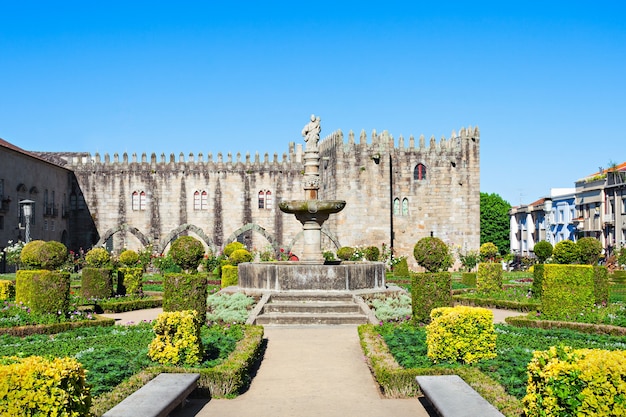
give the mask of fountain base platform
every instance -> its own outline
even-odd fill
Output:
[[[301,262],[261,262],[257,263],[243,263],[238,265],[238,288],[245,290],[249,289],[265,291],[352,291],[369,289],[374,290],[382,290],[386,288],[385,281],[385,264],[381,262],[342,262],[338,264],[325,264]]]

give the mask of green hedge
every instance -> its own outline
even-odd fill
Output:
[[[222,265],[221,284],[221,288],[225,288],[231,286],[238,286],[238,267],[233,265]]]
[[[207,300],[207,274],[202,273],[190,274],[178,274],[172,273],[164,275],[163,288],[163,310],[167,312],[172,311],[197,310],[199,319],[201,324],[206,322]]]
[[[474,287],[476,286],[477,278],[477,274],[473,272],[464,272],[462,275],[461,283],[469,287]]]
[[[393,265],[393,276],[396,277],[408,277],[410,276],[410,272],[408,266],[407,259],[403,256],[397,263]]]
[[[547,319],[554,320],[562,320],[566,321],[572,317],[588,311],[593,307],[594,301],[594,270],[592,266],[588,265],[574,265],[546,264],[545,267],[542,288],[542,313]]]
[[[94,316],[94,320],[87,320],[71,322],[66,322],[41,325],[34,325],[14,327],[0,328],[0,335],[8,335],[20,337],[37,334],[54,334],[59,333],[73,329],[85,327],[102,327],[113,326],[115,323],[115,319],[97,316]]]
[[[162,307],[164,298],[151,296],[137,299],[133,299],[127,300],[114,298],[106,300],[99,300],[95,305],[96,312],[115,313]]]
[[[533,275],[532,292],[536,297],[541,298],[543,277],[544,275],[544,270],[545,264],[536,264],[533,268]]]
[[[506,323],[518,327],[523,327],[547,329],[566,329],[578,331],[583,333],[620,336],[626,336],[626,328],[624,327],[610,325],[583,323],[562,321],[546,320],[537,320],[524,316],[514,316],[505,318]]]
[[[84,267],[81,274],[81,295],[87,299],[103,299],[110,298],[113,294],[112,268],[106,268]]]
[[[455,302],[463,305],[484,307],[491,308],[509,309],[523,312],[538,311],[541,307],[541,302],[522,302],[510,300],[506,300],[487,298],[477,298],[470,295],[458,294],[460,295],[452,295]]]
[[[608,303],[609,295],[609,285],[608,268],[605,266],[593,266],[594,293],[595,304],[600,305]]]
[[[411,274],[411,290],[413,318],[416,322],[424,323],[430,321],[430,313],[433,308],[452,306],[452,300],[451,290],[452,276],[450,272],[439,272],[437,273],[415,273]]]
[[[33,313],[39,313],[66,314],[69,310],[70,278],[70,273],[68,272],[41,270],[19,270],[16,274],[16,302],[22,302],[30,307]]]
[[[498,291],[502,289],[502,278],[503,274],[502,265],[499,263],[487,263],[483,262],[478,265],[478,269],[476,283],[476,287],[479,292],[485,292]]]
[[[143,268],[139,267],[123,267],[118,269],[118,276],[117,295],[142,295],[143,293],[142,286]]]
[[[15,296],[15,285],[13,281],[9,280],[0,280],[0,301],[13,299]]]

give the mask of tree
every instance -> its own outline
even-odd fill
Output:
[[[481,245],[485,243],[490,242],[494,244],[498,247],[501,254],[505,254],[509,252],[510,244],[510,224],[509,211],[511,207],[510,203],[504,200],[497,193],[490,194],[480,192],[480,241]]]
[[[553,252],[553,248],[552,244],[546,241],[540,241],[535,244],[533,249],[539,263],[544,263],[551,256]]]
[[[414,247],[414,256],[418,264],[423,267],[429,272],[437,272],[446,271],[452,264],[452,257],[447,246],[441,239],[434,237],[426,237],[419,240]]]

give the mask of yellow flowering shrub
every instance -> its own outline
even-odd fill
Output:
[[[225,288],[229,286],[234,286],[238,285],[238,267],[231,265],[224,265],[222,267],[221,288]]]
[[[9,280],[0,280],[0,301],[5,300],[11,299],[15,297],[15,286],[13,282]]]
[[[528,367],[528,376],[527,393],[523,400],[526,417],[542,416],[546,417],[570,415],[603,417],[608,416],[626,416],[626,351],[609,351],[597,349],[584,349],[574,350],[569,347],[552,347],[547,351],[535,351]]]
[[[31,356],[26,358],[10,357],[0,357],[0,416],[56,416],[71,417],[88,416],[91,403],[91,397],[88,388],[85,383],[85,372],[81,365],[73,358],[60,358],[48,359],[36,356]]]
[[[169,365],[196,365],[201,362],[203,351],[200,336],[200,327],[197,320],[197,312],[193,310],[162,312],[157,318],[153,327],[156,335],[150,345],[148,354],[151,359],[162,364]]]
[[[427,356],[435,362],[448,361],[470,364],[485,359],[490,359],[496,357],[496,335],[493,324],[493,314],[489,309],[463,306],[435,308],[431,312],[431,323],[426,328]]]

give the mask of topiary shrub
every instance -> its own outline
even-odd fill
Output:
[[[113,294],[112,268],[104,268],[84,267],[81,272],[81,295],[87,299],[105,299],[110,298]]]
[[[349,247],[345,246],[347,247],[342,247],[337,250],[337,257],[341,260],[347,261],[351,259],[355,252],[355,250],[353,247]]]
[[[461,283],[469,287],[476,287],[477,277],[477,273],[471,272],[464,272],[462,275]]]
[[[579,260],[581,264],[593,265],[597,264],[600,258],[602,251],[602,246],[599,240],[592,237],[584,237],[575,242],[578,249],[579,256]]]
[[[172,243],[169,252],[169,254],[177,265],[185,271],[192,272],[196,272],[198,267],[204,256],[204,247],[200,241],[190,236],[181,236]]]
[[[28,243],[23,247],[20,256],[20,261],[22,265],[28,269],[37,269],[54,270],[61,266],[66,260],[68,255],[67,248],[62,243],[54,241],[45,242],[41,240],[36,240]]]
[[[19,270],[16,274],[16,291],[15,302],[22,302],[31,308],[31,312],[36,313],[45,313],[65,315],[69,310],[70,280],[70,273],[59,271],[35,270]]]
[[[471,364],[481,360],[496,358],[496,335],[493,323],[493,314],[489,309],[464,306],[456,306],[433,309],[430,315],[432,321],[426,327],[427,356],[434,362],[460,362],[466,364]]]
[[[237,266],[231,265],[223,265],[221,272],[221,288],[225,288],[231,286],[238,286],[238,270]]]
[[[532,292],[536,297],[540,298],[542,291],[542,285],[544,273],[544,264],[539,264],[535,265],[534,264],[533,273]]]
[[[203,273],[195,274],[165,274],[163,282],[163,311],[175,311],[194,310],[198,312],[198,319],[201,323],[205,323],[206,319],[207,279],[207,275]]]
[[[503,272],[501,264],[497,263],[485,263],[483,262],[478,265],[476,284],[477,291],[481,293],[486,293],[498,291],[502,290],[502,282]]]
[[[242,249],[246,249],[245,245],[240,242],[236,241],[228,244],[224,247],[223,254],[224,256],[229,257],[236,250]]]
[[[447,272],[440,272],[436,273],[415,273],[411,274],[411,291],[413,320],[418,323],[425,323],[429,321],[431,311],[436,308],[451,306],[453,301],[451,293],[452,277],[451,273]]]
[[[594,297],[596,305],[606,305],[608,301],[609,297],[609,275],[607,266],[602,266],[594,265]]]
[[[86,253],[85,258],[85,265],[96,268],[101,268],[109,266],[110,262],[110,254],[106,249],[102,248],[93,248]]]
[[[250,262],[252,261],[252,255],[248,250],[244,249],[237,249],[231,253],[228,259],[232,266],[233,265],[238,265],[239,263]]]
[[[118,274],[117,295],[126,295],[143,296],[143,267],[122,267],[118,269]]]
[[[198,324],[197,312],[193,310],[186,311],[164,312],[159,315],[155,321],[153,328],[155,332],[155,337],[149,346],[148,354],[152,360],[165,365],[172,365],[191,366],[199,364],[202,359],[203,351],[202,342],[200,336],[200,327]]]
[[[549,320],[572,321],[581,314],[586,314],[590,312],[593,307],[595,299],[594,292],[594,274],[593,267],[588,265],[569,265],[547,264],[544,267],[544,273],[542,287],[541,310],[542,318]]]
[[[533,249],[538,262],[543,264],[551,256],[553,252],[553,248],[552,244],[546,241],[540,241],[534,245]]]
[[[578,262],[580,258],[579,249],[577,245],[573,241],[569,240],[564,240],[557,243],[554,247],[553,254],[552,253],[553,261],[557,264],[574,264]]]
[[[494,243],[490,242],[486,242],[481,245],[479,250],[481,258],[483,262],[494,262],[496,257],[499,253],[499,249]]]
[[[375,246],[369,246],[364,249],[364,256],[366,260],[374,262],[378,261],[380,256],[380,250]]]
[[[422,266],[429,272],[437,272],[446,271],[452,264],[452,258],[449,252],[449,248],[441,239],[434,237],[426,237],[419,240],[414,247],[413,253],[418,265]]]
[[[394,277],[409,277],[410,273],[407,260],[406,257],[402,256],[404,257],[395,258],[396,261],[393,266],[393,273]]]
[[[139,254],[133,250],[124,250],[119,256],[118,261],[123,265],[127,267],[132,267],[137,266],[137,265],[139,261]]]
[[[13,282],[9,280],[4,280],[0,279],[0,301],[9,300],[10,300],[14,299],[15,295],[15,286]]]
[[[82,365],[75,358],[46,358],[38,356],[29,356],[24,358],[16,357],[4,357],[0,359],[0,416],[90,416],[91,397]]]

